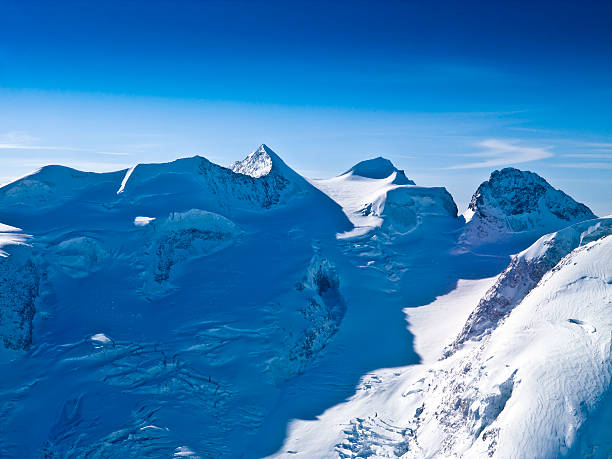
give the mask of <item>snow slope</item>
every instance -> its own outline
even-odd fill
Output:
[[[68,167],[57,165],[50,165],[43,168],[25,177],[0,188],[0,207],[5,211],[13,210],[25,212],[41,212],[48,208],[58,207],[68,201],[75,200],[87,200],[94,196],[107,193],[118,188],[124,171],[105,173],[82,172]]]
[[[560,260],[575,248],[612,232],[612,220],[608,219],[586,221],[575,224],[558,232],[543,236],[530,247],[514,257],[511,263],[479,303],[471,314],[457,338],[447,352],[452,352],[468,340],[480,339],[482,335],[495,328],[499,322],[511,312],[539,282],[545,274],[555,267]]]
[[[456,298],[465,312],[465,298],[477,303],[476,286],[469,283],[459,284],[457,291],[434,302],[429,311],[407,311],[411,326],[428,360],[420,365],[378,371],[363,380],[351,400],[327,410],[317,421],[295,421],[279,457],[485,457],[518,458],[571,456],[605,458],[612,454],[609,428],[597,423],[611,418],[612,328],[609,311],[612,306],[612,229],[608,218],[578,224],[569,229],[543,238],[521,255],[533,261],[554,250],[555,241],[571,240],[565,247],[565,252],[506,316],[494,324],[489,332],[441,360],[431,359],[441,354],[443,341],[428,328],[446,319],[450,311],[449,299]],[[503,290],[505,284],[498,282],[490,290]],[[519,278],[528,278],[529,272],[520,272]]]
[[[468,457],[555,457],[569,452],[574,445],[582,424],[599,405],[603,396],[609,392],[612,369],[612,325],[609,320],[612,304],[611,269],[608,261],[612,255],[612,238],[605,237],[580,247],[565,257],[515,309],[484,343],[432,367],[423,382],[414,384],[414,388],[422,388],[421,408],[411,423],[415,431],[409,442],[411,453],[406,457],[430,457],[441,454]],[[612,444],[600,445],[610,437],[597,438],[592,447],[604,446],[609,454]]]
[[[474,306],[497,281],[497,277],[472,280],[466,279],[460,279],[457,284],[456,289],[445,295],[440,296],[432,303],[415,308],[405,308],[404,311],[406,315],[410,330],[415,336],[415,348],[424,363],[430,363],[438,360],[443,356],[449,337],[458,336],[474,312]]]

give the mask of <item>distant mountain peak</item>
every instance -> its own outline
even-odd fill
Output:
[[[281,172],[287,172],[288,170],[295,174],[282,160],[277,154],[266,145],[262,144],[260,147],[251,153],[243,160],[234,162],[230,166],[230,168],[233,172],[251,176],[251,177],[258,178],[268,175],[274,170]]]
[[[585,205],[577,202],[561,190],[553,188],[544,178],[533,172],[509,167],[491,172],[490,179],[482,183],[475,192],[469,205],[469,211],[474,214],[468,225],[468,232],[482,239],[495,238],[495,234],[504,233],[513,233],[534,231],[544,233],[557,230],[572,223],[595,218],[591,210]]]
[[[342,175],[350,174],[366,178],[377,179],[384,179],[395,173],[396,175],[393,182],[395,184],[399,184],[414,185],[415,183],[406,177],[404,171],[396,168],[391,161],[385,158],[378,156],[378,157],[362,161],[356,164]]]
[[[270,155],[276,155],[276,153],[271,150],[266,144],[261,144],[260,146],[254,153],[258,152],[262,152],[266,153]]]

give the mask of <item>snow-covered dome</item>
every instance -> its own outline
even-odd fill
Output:
[[[411,180],[407,178],[403,170],[400,170],[395,167],[390,160],[382,157],[377,157],[372,159],[362,161],[356,164],[342,175],[350,174],[366,178],[375,179],[384,179],[395,173],[394,184],[402,185],[406,184],[413,185],[416,184]]]

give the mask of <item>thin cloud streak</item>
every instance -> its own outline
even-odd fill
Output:
[[[612,160],[612,152],[610,153],[595,153],[573,154],[567,154],[561,155],[564,157],[580,159],[607,159]]]
[[[549,158],[555,155],[549,151],[549,147],[530,147],[522,146],[502,140],[496,139],[490,139],[478,143],[479,146],[485,149],[485,151],[463,155],[466,157],[489,158],[482,161],[457,165],[449,167],[449,169],[460,169],[483,168],[512,165],[513,164],[529,162]]]
[[[28,145],[12,144],[0,143],[0,149],[5,150],[55,150],[78,151],[83,151],[85,150],[70,147],[50,146]]]
[[[102,151],[96,151],[95,153],[104,155],[115,156],[128,156],[132,155],[132,153],[124,152],[103,151]]]
[[[68,151],[99,154],[113,156],[129,156],[133,154],[129,152],[115,151],[97,151],[92,149],[61,146],[35,145],[4,144],[0,143],[0,150],[26,150],[37,151],[41,150],[60,151]],[[143,151],[139,151],[135,153],[140,153]]]
[[[592,169],[612,169],[612,162],[585,162],[581,163],[564,163],[554,164],[555,167],[569,168]]]
[[[590,147],[597,148],[612,148],[612,143],[603,142],[605,143],[599,142],[585,142],[583,145]]]

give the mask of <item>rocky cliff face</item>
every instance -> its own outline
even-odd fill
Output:
[[[39,296],[40,285],[43,275],[37,263],[32,259],[31,247],[21,245],[10,247],[10,256],[0,258],[0,338],[5,348],[15,350],[24,350],[29,348],[32,343],[33,327],[33,321],[36,310],[36,303]]]

